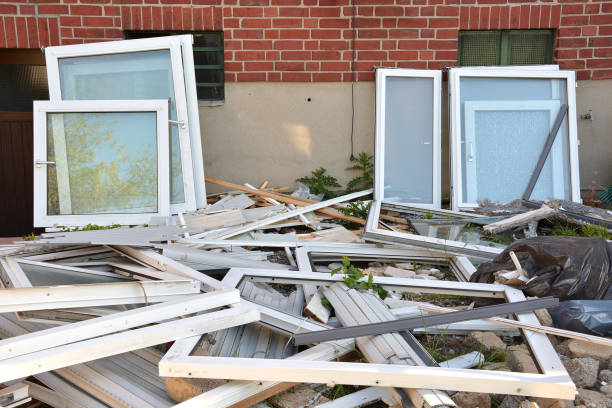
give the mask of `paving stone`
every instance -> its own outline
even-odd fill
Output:
[[[482,347],[484,351],[488,352],[499,349],[504,350],[506,347],[505,343],[502,341],[500,337],[491,332],[477,332],[479,331],[470,333],[470,337],[478,343]]]
[[[608,347],[603,345],[586,342],[578,340],[573,339],[568,342],[568,349],[570,354],[572,358],[589,357],[594,358],[600,361],[600,364],[606,364],[612,357],[612,347]]]
[[[384,274],[387,276],[402,278],[415,278],[417,274],[413,271],[389,266],[385,269]]]
[[[595,391],[581,388],[577,388],[578,394],[575,400],[575,403],[584,405],[587,408],[612,408],[612,399],[608,398],[605,394]]]
[[[604,369],[599,372],[599,379],[601,382],[605,382],[607,384],[612,384],[612,370]]]
[[[304,406],[317,396],[318,392],[314,390],[306,384],[299,384],[266,400],[276,408],[294,408]],[[314,402],[307,406],[314,406],[322,404],[330,400],[321,394]]]
[[[612,384],[607,384],[609,385],[605,385],[600,388],[600,392],[607,396],[608,397],[612,397]]]
[[[570,376],[578,388],[579,387],[593,387],[597,381],[599,364],[598,360],[589,357],[585,358],[575,358],[563,362]]]
[[[459,407],[482,408],[491,408],[491,399],[489,395],[483,393],[479,393],[457,392],[451,398]]]
[[[506,396],[505,396],[501,403],[500,402],[499,408],[519,408],[522,401],[526,399],[525,397],[522,397],[514,395],[508,395]]]
[[[533,360],[529,351],[525,345],[522,344],[517,346],[508,347],[506,351],[506,359],[508,363],[512,368],[524,373],[539,373],[538,369]]]

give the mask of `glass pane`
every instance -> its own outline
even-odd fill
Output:
[[[526,187],[561,105],[566,102],[565,80],[500,78],[462,78],[460,84],[462,127],[461,148],[463,187],[463,203],[474,203],[485,200],[506,203],[521,197]],[[570,189],[567,116],[557,135],[553,146],[531,196],[533,200],[560,199],[570,199]]]
[[[137,99],[171,99],[170,114],[171,120],[177,120],[175,93],[173,86],[172,68],[169,49],[157,51],[135,52],[119,54],[99,55],[69,58],[63,58],[59,60],[59,67],[62,97],[66,100],[114,100]],[[178,129],[176,125],[169,125],[170,143],[169,149],[170,159],[170,202],[173,204],[185,202]]]
[[[432,204],[433,198],[433,78],[386,77],[385,116],[384,189],[384,200],[394,202]]]
[[[51,268],[32,264],[20,263],[19,265],[30,282],[34,287],[39,286],[51,286],[64,285],[87,284],[112,283],[129,281],[129,279],[123,279],[110,276],[82,273],[75,271]]]
[[[47,215],[55,215],[117,213],[138,213],[157,212],[157,135],[156,128],[157,118],[155,112],[114,112],[110,113],[47,113],[47,159],[56,162],[55,166],[47,166]]]
[[[509,32],[510,42],[510,59],[509,64],[514,65],[543,64],[548,64],[552,63],[552,54],[551,50],[553,33],[549,30],[518,30]]]

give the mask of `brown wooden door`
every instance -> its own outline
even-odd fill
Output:
[[[32,113],[0,113],[0,237],[12,237],[25,235],[33,232],[33,130]]]

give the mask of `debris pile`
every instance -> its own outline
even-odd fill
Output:
[[[55,407],[279,407],[522,407],[612,406],[612,345],[608,314],[594,325],[590,320],[599,306],[581,302],[582,312],[571,314],[565,301],[609,301],[611,274],[609,232],[611,214],[558,200],[532,201],[547,196],[578,200],[577,159],[563,160],[564,148],[575,154],[575,103],[571,92],[575,74],[544,66],[532,80],[547,86],[529,88],[528,103],[516,99],[530,69],[452,69],[449,74],[452,98],[453,209],[442,209],[440,189],[440,83],[442,72],[377,69],[377,86],[387,87],[386,78],[427,80],[431,102],[407,113],[392,108],[396,88],[388,87],[389,100],[377,100],[377,158],[373,176],[353,183],[365,189],[330,198],[303,185],[291,195],[288,187],[231,183],[204,175],[189,35],[47,49],[52,101],[37,103],[35,113],[36,164],[35,222],[46,232],[0,247],[0,397],[1,408],[37,403]],[[511,138],[501,113],[523,114],[531,109],[546,112],[544,124],[520,130],[522,139]],[[479,132],[506,137],[514,145],[493,163],[480,154],[492,146]],[[546,236],[559,218],[591,233],[589,237]],[[424,141],[408,140],[394,120],[427,123]],[[489,88],[478,81],[492,81],[506,99],[490,101]],[[413,172],[406,150],[428,160]],[[517,175],[500,190],[499,173]],[[496,116],[476,126],[480,113],[490,111]],[[206,194],[205,181],[227,191]],[[545,147],[541,152],[528,144],[537,137]],[[421,169],[430,166],[431,177],[423,177]],[[104,77],[107,88],[94,85]],[[499,121],[498,130],[485,128]]]

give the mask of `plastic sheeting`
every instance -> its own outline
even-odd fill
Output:
[[[612,300],[572,300],[563,302],[558,306],[549,310],[555,326],[562,329],[580,332],[602,336],[612,336]]]
[[[533,296],[554,296],[562,300],[579,299],[583,300],[602,299],[612,299],[612,291],[609,286],[612,281],[612,244],[600,238],[547,236],[518,240],[508,247],[491,262],[481,264],[471,278],[471,282],[493,282],[495,272],[502,270],[512,270],[516,269],[509,256],[509,251],[514,251],[522,267],[531,279],[520,288],[527,294]]]

